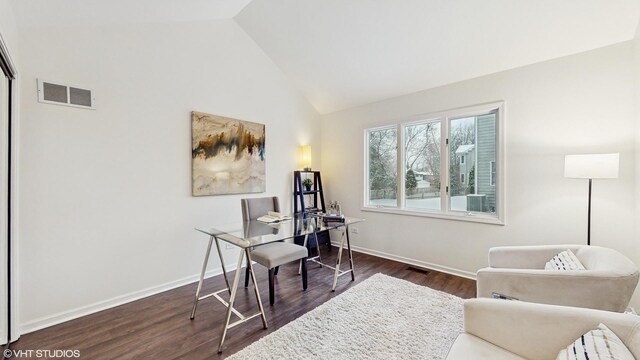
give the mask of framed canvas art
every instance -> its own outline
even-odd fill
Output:
[[[265,125],[262,124],[193,111],[192,116],[192,195],[197,196],[265,192]]]

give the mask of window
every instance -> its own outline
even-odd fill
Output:
[[[503,224],[503,206],[504,202],[503,185],[504,174],[502,170],[504,151],[502,135],[503,123],[503,102],[415,117],[400,123],[365,130],[365,180],[366,184],[364,210],[379,211]]]
[[[440,197],[440,167],[441,129],[439,121],[426,121],[404,125],[405,177],[405,206],[412,209],[435,210],[440,210],[441,206]]]
[[[368,204],[375,206],[397,207],[397,131],[396,127],[383,128],[370,130],[367,134],[368,154],[369,163],[368,166]]]

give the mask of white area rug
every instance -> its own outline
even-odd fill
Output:
[[[377,359],[444,359],[451,345],[459,333],[463,331],[463,299],[452,295],[381,274],[377,274],[261,339],[228,358],[232,360],[255,359]]]

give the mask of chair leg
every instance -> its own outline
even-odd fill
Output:
[[[279,267],[280,266],[276,266],[275,268],[274,275],[278,275]]]
[[[272,268],[268,270],[269,278],[269,297],[270,305],[274,305],[274,291],[275,283],[274,281],[275,277],[275,273],[274,275],[275,270],[276,269]]]
[[[302,260],[301,258],[301,273],[303,286],[303,290],[306,290],[307,288],[307,258],[303,258]]]
[[[245,274],[245,285],[244,283],[245,288],[247,288],[249,283],[250,271],[248,266],[247,266]]]

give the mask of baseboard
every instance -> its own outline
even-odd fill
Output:
[[[472,272],[462,270],[444,266],[396,255],[352,245],[351,247],[353,251],[359,252],[374,256],[396,261],[411,265],[429,269],[469,279],[476,280],[476,274]],[[332,245],[339,248],[339,243],[332,241]]]
[[[43,317],[24,323],[20,325],[20,334],[25,334],[88,315],[157,294],[189,284],[199,280],[199,274],[197,274],[156,286],[151,287],[91,304],[74,309]],[[205,272],[205,279],[222,274],[222,269],[218,268]],[[236,269],[235,264],[233,267],[227,267],[228,273]]]

